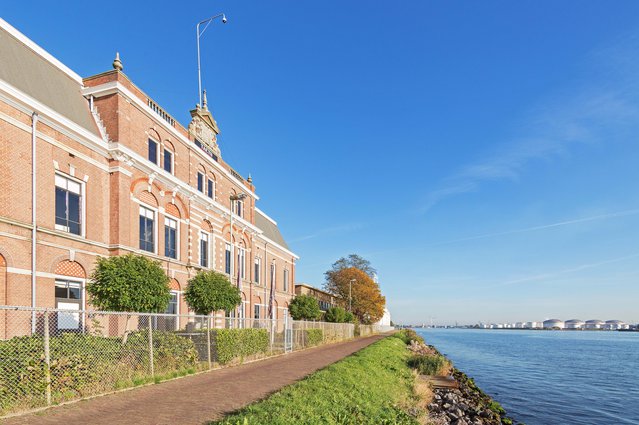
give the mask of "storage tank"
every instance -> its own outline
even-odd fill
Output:
[[[579,319],[572,319],[565,322],[565,329],[584,329],[585,323],[585,322]]]
[[[548,319],[550,320],[545,320],[543,323],[543,328],[546,329],[555,329],[553,328],[564,329],[565,325],[563,321],[556,319]]]
[[[593,330],[596,329],[602,329],[604,323],[602,320],[594,319],[590,319],[592,320],[587,320],[585,323],[585,329]]]

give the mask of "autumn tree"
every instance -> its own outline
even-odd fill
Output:
[[[351,254],[347,257],[343,257],[336,261],[331,267],[332,268],[325,273],[326,281],[330,280],[332,275],[344,269],[353,267],[358,269],[366,273],[370,278],[374,279],[376,274],[376,269],[372,267],[371,263],[367,260],[356,254]]]
[[[385,298],[381,293],[379,286],[367,272],[355,267],[348,267],[337,271],[333,270],[326,273],[327,279],[325,285],[325,289],[340,299],[343,306],[347,310],[352,303],[352,313],[361,323],[366,324],[374,323],[381,319],[384,312],[385,302]]]

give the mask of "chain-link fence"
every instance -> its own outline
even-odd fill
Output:
[[[352,338],[356,335],[352,324],[262,319],[251,319],[210,316],[130,313],[46,309],[23,307],[0,306],[0,416],[83,398],[145,383],[157,381],[225,365]]]

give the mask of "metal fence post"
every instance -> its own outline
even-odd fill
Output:
[[[45,310],[44,315],[44,350],[45,372],[45,393],[47,406],[51,406],[51,385],[50,362],[50,349],[49,326],[49,314],[48,310]]]
[[[206,320],[207,324],[206,328],[207,336],[207,354],[208,366],[210,370],[212,366],[211,359],[211,336],[210,331],[211,333],[210,324],[210,319],[208,316]]]
[[[155,377],[154,372],[154,361],[153,340],[153,333],[152,318],[149,314],[148,318],[149,326],[149,339],[148,337],[149,345],[149,351],[150,369],[150,373],[153,378]]]

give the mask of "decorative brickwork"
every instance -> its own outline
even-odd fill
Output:
[[[86,274],[84,268],[77,262],[66,260],[61,262],[56,266],[55,273],[57,275],[74,277],[81,278],[86,278]]]
[[[158,206],[158,202],[155,196],[151,193],[147,191],[142,191],[139,195],[139,200],[144,203],[153,206],[157,207]]]
[[[165,206],[165,212],[168,214],[176,217],[179,218],[181,217],[180,212],[176,205],[171,203]]]

